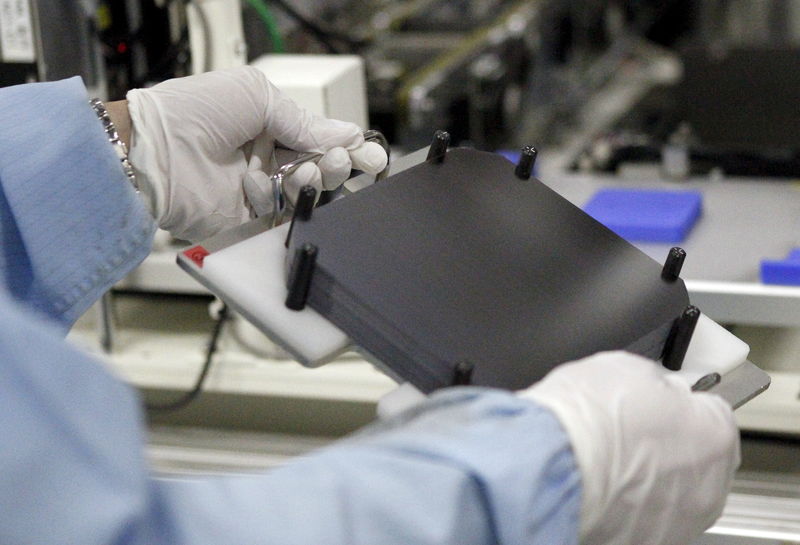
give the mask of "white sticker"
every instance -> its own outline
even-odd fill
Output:
[[[0,0],[0,60],[7,62],[27,62],[31,63],[36,61],[33,28],[29,4],[29,0]]]

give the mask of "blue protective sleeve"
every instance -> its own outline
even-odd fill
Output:
[[[83,545],[143,545],[147,544],[196,545],[227,543],[305,545],[312,543],[381,545],[576,544],[580,502],[579,475],[567,437],[551,413],[510,393],[472,388],[453,389],[389,422],[380,423],[351,438],[266,474],[187,480],[159,480],[151,478],[143,458],[143,424],[135,393],[103,371],[103,367],[64,343],[54,329],[32,319],[0,294],[0,487],[0,544],[79,543]]]
[[[78,77],[58,82],[22,85],[0,89],[0,286],[18,300],[68,327],[107,289],[149,254],[155,224],[128,181],[96,115],[88,104],[85,89]]]

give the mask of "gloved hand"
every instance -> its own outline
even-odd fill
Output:
[[[321,118],[299,107],[284,95],[255,67],[242,67],[170,80],[148,89],[131,90],[126,96],[133,129],[129,159],[134,167],[141,192],[159,226],[182,239],[198,241],[272,209],[272,194],[267,185],[269,175],[276,167],[273,152],[276,142],[299,152],[326,152],[318,164],[306,163],[284,181],[284,193],[292,203],[301,187],[310,184],[318,190],[335,188],[346,180],[352,167],[375,175],[386,166],[386,154],[379,144],[364,142],[361,129],[354,124]]]
[[[582,543],[594,545],[612,544],[617,545],[686,545],[714,523],[721,513],[739,461],[739,437],[731,409],[720,397],[710,393],[693,393],[684,381],[669,374],[652,361],[622,352],[607,352],[557,367],[541,381],[519,394],[548,408],[556,415],[569,436],[582,475],[583,491],[580,534]]]

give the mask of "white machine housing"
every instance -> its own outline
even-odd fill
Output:
[[[301,106],[318,115],[355,123],[363,129],[368,128],[368,117],[364,65],[362,57],[351,55],[300,55],[270,54],[259,57],[250,64],[261,70],[269,80]]]

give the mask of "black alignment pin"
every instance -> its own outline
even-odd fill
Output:
[[[669,252],[662,269],[661,278],[667,281],[672,282],[678,279],[684,262],[686,257],[686,253],[681,247],[673,247]]]
[[[443,162],[450,142],[450,136],[448,132],[441,130],[437,130],[434,135],[433,139],[426,158],[426,161],[432,161],[438,163]]]
[[[287,297],[285,303],[286,307],[292,310],[302,310],[305,306],[315,268],[318,251],[316,246],[306,243],[296,251],[293,263],[289,274],[288,291]]]
[[[472,380],[472,376],[474,369],[473,364],[465,360],[463,360],[456,364],[453,369],[453,376],[451,386],[470,385]]]
[[[306,221],[311,218],[317,194],[317,190],[312,185],[305,185],[300,190],[297,199],[293,215],[285,243],[285,247],[288,248],[296,220]]]
[[[675,321],[665,344],[662,356],[662,365],[666,368],[675,371],[680,370],[691,340],[698,320],[701,313],[697,307],[689,305]]]
[[[538,151],[533,146],[527,146],[521,149],[520,157],[515,169],[515,174],[519,179],[526,180],[530,178],[532,174],[534,165],[538,154]]]

